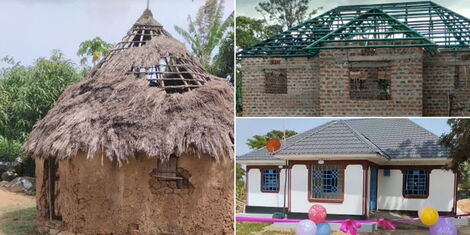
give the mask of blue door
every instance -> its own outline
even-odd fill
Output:
[[[375,212],[377,209],[377,186],[378,170],[377,168],[371,167],[370,186],[370,204],[369,209],[370,207],[370,212]]]

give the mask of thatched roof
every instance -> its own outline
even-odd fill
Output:
[[[80,152],[85,152],[90,157],[103,155],[120,163],[130,157],[143,153],[149,156],[164,159],[184,153],[192,153],[198,155],[206,154],[216,158],[233,156],[233,87],[224,80],[208,74],[186,48],[163,29],[159,23],[154,20],[150,11],[146,10],[123,39],[105,59],[95,66],[88,78],[66,89],[44,119],[38,122],[23,146],[24,151],[33,156],[46,158],[52,156],[62,160],[75,156]],[[163,59],[169,63],[161,65]],[[152,70],[142,70],[151,66]]]

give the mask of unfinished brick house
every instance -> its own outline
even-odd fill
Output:
[[[432,2],[409,2],[367,5],[340,6],[242,51],[238,55],[243,77],[242,89],[243,116],[465,116],[470,115],[470,19]]]

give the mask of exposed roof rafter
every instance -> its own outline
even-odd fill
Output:
[[[410,2],[362,5],[340,6],[302,23],[275,36],[246,49],[239,53],[239,57],[296,57],[315,56],[316,52],[305,48],[314,43],[328,34],[342,27],[372,9],[378,9],[390,17],[403,24],[398,25],[401,29],[405,24],[409,29],[401,31],[407,31],[411,29],[433,43],[437,45],[439,51],[457,51],[470,50],[470,20],[463,16],[439,5],[429,1],[423,2]],[[400,46],[389,45],[386,47],[398,47]],[[423,45],[424,48],[429,42]]]

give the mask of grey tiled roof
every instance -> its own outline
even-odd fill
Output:
[[[276,159],[275,155],[325,154],[368,154],[377,153],[387,158],[395,159],[410,158],[435,157],[447,157],[447,150],[438,144],[439,138],[435,135],[411,121],[407,119],[354,119],[350,120],[335,120],[294,136],[287,139],[281,150],[274,155],[268,153],[264,148],[258,149],[238,157],[239,160],[263,160]]]
[[[353,119],[351,120],[345,120],[349,125],[361,133],[393,159],[412,158],[439,157],[448,157],[448,151],[446,148],[439,144],[439,137],[408,119]]]

